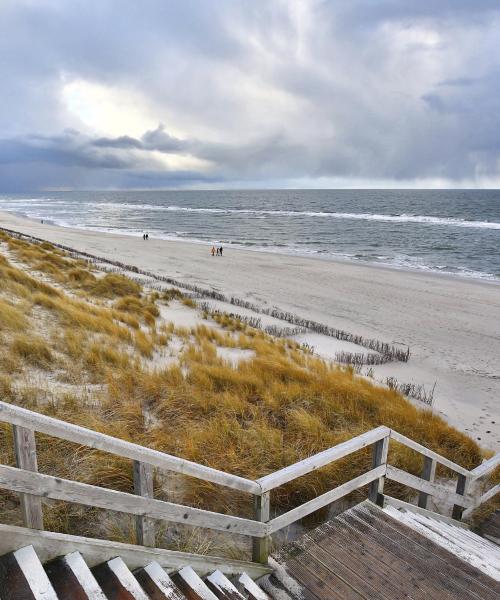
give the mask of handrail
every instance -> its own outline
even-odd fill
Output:
[[[374,429],[300,461],[261,478],[256,480],[261,487],[263,492],[266,492],[313,471],[374,443],[388,436],[391,431],[388,427],[382,426]]]
[[[260,487],[256,482],[239,476],[226,473],[213,468],[126,441],[51,417],[10,404],[0,401],[0,420],[72,442],[111,453],[123,457],[149,464],[156,467],[191,476],[245,492],[256,494],[260,494]]]
[[[482,477],[493,470],[500,465],[500,452],[488,460],[483,462],[483,463],[471,471],[470,474],[473,480],[475,480]]]
[[[42,507],[38,498],[45,497],[94,506],[135,515],[143,528],[149,519],[163,519],[254,537],[254,560],[267,561],[268,548],[267,539],[273,533],[362,487],[370,484],[370,498],[377,502],[383,501],[383,481],[387,478],[419,491],[425,506],[427,498],[446,488],[434,482],[435,466],[438,462],[458,473],[457,492],[447,494],[455,502],[453,517],[461,518],[464,507],[466,516],[477,506],[500,492],[500,485],[495,486],[483,495],[469,493],[469,483],[490,472],[500,464],[500,453],[470,471],[386,426],[381,426],[254,481],[193,462],[0,401],[0,421],[14,425],[17,468],[0,464],[0,486],[18,492],[21,496],[25,525],[35,528],[43,528]],[[59,478],[37,472],[36,460],[35,431],[133,460],[142,479],[132,494]],[[228,515],[154,499],[152,485],[152,466],[176,472],[252,494],[256,501],[255,519],[251,519]],[[337,487],[282,514],[270,519],[269,505],[270,491],[368,446],[373,446],[373,461],[371,469]],[[387,450],[390,439],[403,444],[425,456],[424,471],[420,478],[387,464]],[[154,544],[154,528],[149,533],[150,546]]]
[[[469,476],[471,472],[450,460],[418,443],[403,435],[391,429],[390,436],[394,440],[407,446],[423,455],[435,460],[445,466],[456,472],[465,476]]]

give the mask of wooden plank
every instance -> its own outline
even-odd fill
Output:
[[[153,483],[153,468],[151,465],[134,460],[133,467],[134,488],[135,494],[148,498],[153,498],[154,494]],[[155,547],[155,529],[154,520],[139,514],[136,518],[136,535],[137,543],[144,546]]]
[[[500,463],[500,453],[498,453],[477,467],[470,472],[471,478],[474,480],[479,478],[489,473],[495,469]]]
[[[389,435],[391,429],[381,426],[317,454],[256,480],[263,491],[268,491],[315,470],[327,465],[356,451],[366,447]]]
[[[334,569],[338,568],[336,563],[341,563],[344,567],[378,591],[391,598],[409,598],[409,587],[405,581],[393,576],[393,572],[379,559],[373,560],[360,546],[356,539],[349,532],[334,526],[330,527],[325,526],[320,535],[315,535],[315,531],[306,535],[304,539],[311,538],[311,543],[304,541],[310,554],[320,557],[324,565],[332,564]]]
[[[389,437],[386,437],[374,443],[372,461],[372,468],[378,467],[387,463],[387,459],[389,443]],[[369,489],[368,496],[370,500],[380,506],[383,506],[383,493],[385,478],[385,473],[384,475],[371,483]]]
[[[467,491],[470,478],[467,477],[459,473],[456,488],[456,494],[458,497],[465,496]],[[460,502],[455,502],[452,511],[452,518],[460,521],[464,510],[464,505]]]
[[[72,442],[111,453],[116,455],[146,463],[159,468],[187,475],[249,493],[261,493],[261,487],[254,481],[234,475],[228,474],[218,470],[116,438],[19,407],[0,401],[0,421],[6,422]]]
[[[457,582],[456,572],[450,567],[446,566],[444,572],[441,568],[442,563],[433,556],[431,552],[427,552],[410,538],[406,538],[390,527],[387,523],[368,511],[358,510],[357,506],[355,511],[350,511],[345,515],[341,515],[341,522],[353,528],[357,529],[365,542],[370,544],[375,555],[379,557],[385,557],[386,562],[394,568],[400,564],[401,574],[395,576],[401,580],[408,582],[408,590],[412,598],[426,599],[455,600],[461,597],[464,588],[463,583]]]
[[[301,553],[296,558],[287,560],[286,565],[287,573],[295,579],[311,594],[316,598],[323,600],[366,600],[366,597],[351,587],[345,580],[328,570],[314,558],[306,553]]]
[[[436,597],[436,588],[426,575],[426,571],[409,549],[405,549],[401,552],[394,552],[394,547],[392,543],[386,545],[385,538],[377,529],[354,517],[351,510],[328,523],[328,528],[331,533],[330,538],[334,538],[336,543],[340,543],[351,556],[361,564],[368,564],[376,571],[380,571],[396,585],[402,586],[399,592],[394,595],[399,598],[410,597],[415,600],[426,600]],[[448,596],[446,600],[455,600],[454,596]]]
[[[437,463],[435,459],[425,456],[424,459],[424,465],[421,477],[422,479],[427,481],[434,482]],[[421,491],[418,498],[418,505],[420,508],[427,509],[428,504],[429,494]]]
[[[13,425],[13,433],[16,462],[17,466],[21,469],[36,472],[38,471],[35,436],[34,431],[17,425]],[[21,494],[20,497],[23,520],[24,525],[29,528],[43,530],[43,515],[41,499],[40,497],[28,494]]]
[[[268,523],[270,516],[270,492],[266,492],[263,494],[254,496],[254,517],[257,522]],[[253,561],[258,563],[267,564],[269,555],[270,536],[259,538],[254,538],[252,544],[252,557]]]
[[[293,523],[323,507],[364,486],[384,475],[386,470],[386,465],[382,465],[356,478],[297,507],[275,518],[268,523],[268,532],[271,534]]]
[[[157,548],[148,548],[137,545],[52,532],[34,530],[0,523],[0,556],[21,547],[32,545],[43,564],[56,557],[77,551],[81,553],[89,567],[105,562],[120,555],[130,569],[136,569],[153,561],[159,562],[160,566],[170,572],[177,570],[188,563],[201,575],[206,575],[217,568],[230,577],[246,572],[254,579],[264,576],[272,571],[269,567],[246,561],[207,555],[203,555]]]
[[[398,509],[402,509],[429,517],[442,522],[456,526],[461,528],[470,529],[466,523],[454,520],[449,516],[444,515],[425,509],[419,507],[410,503],[386,495],[384,506],[388,505]]]
[[[419,560],[424,561],[424,567],[428,572],[427,578],[436,577],[445,589],[454,593],[459,597],[460,590],[466,589],[482,600],[494,600],[500,592],[500,585],[477,569],[419,533],[388,515],[376,507],[360,506],[351,510],[356,517],[365,521],[386,537],[384,544],[395,543],[406,557],[410,551]]]
[[[468,476],[470,472],[466,469],[435,452],[397,432],[391,429],[390,437],[396,441],[401,443],[425,456],[433,459],[445,466],[458,473]]]
[[[420,478],[394,467],[388,464],[386,476],[387,478],[417,490],[425,492],[430,495],[434,495],[445,492],[448,499],[461,506],[467,507],[472,505],[472,498],[451,492],[446,488],[438,484],[425,481]]]
[[[23,493],[28,493],[53,499],[66,501],[125,513],[209,528],[234,533],[259,537],[267,535],[267,528],[265,524],[251,520],[212,512],[139,496],[119,491],[107,489],[83,483],[70,481],[39,473],[34,473],[3,465],[0,465],[0,487]]]

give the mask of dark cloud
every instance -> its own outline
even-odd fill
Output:
[[[424,180],[436,177],[455,182],[483,177],[499,181],[500,76],[500,6],[497,0],[390,0],[288,1],[200,0],[146,0],[142,2],[98,0],[4,0],[0,5],[0,189],[55,186],[96,187],[170,187],[250,181],[263,186],[303,179],[330,178],[353,180]],[[77,90],[68,100],[67,87],[80,82],[98,89],[93,104]],[[116,102],[116,112],[99,113],[105,103]],[[137,114],[148,123],[139,131]]]

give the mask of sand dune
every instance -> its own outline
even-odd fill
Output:
[[[431,386],[436,381],[435,410],[442,412],[453,425],[467,431],[483,445],[497,451],[500,447],[500,285],[439,275],[409,272],[380,267],[226,248],[223,258],[210,256],[210,246],[151,239],[146,242],[140,238],[91,232],[42,224],[0,212],[0,225],[108,258],[117,260],[184,281],[238,296],[264,306],[276,306],[351,332],[410,346],[412,354],[409,364],[388,364],[374,369],[377,378],[393,375],[402,381],[414,381]]]

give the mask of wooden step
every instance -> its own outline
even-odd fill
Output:
[[[207,576],[205,580],[207,585],[219,600],[245,600],[244,596],[237,589],[230,580],[226,578],[224,574],[221,571],[217,570]]]
[[[49,562],[44,565],[45,570],[53,586],[59,600],[107,600],[101,588],[83,558],[79,552],[75,552],[62,557],[57,558]]]
[[[121,558],[118,557],[113,559],[92,568],[92,572],[108,600],[149,600],[149,598],[132,573]]]
[[[188,600],[218,600],[217,596],[215,595],[191,567],[187,566],[176,573],[177,574],[172,575],[172,579],[176,585],[178,587]]]
[[[145,567],[134,571],[134,575],[141,586],[152,600],[185,600],[185,596],[180,591],[166,572],[157,562],[152,562]]]
[[[0,598],[3,600],[58,600],[54,589],[33,547],[27,546],[16,551],[3,555],[0,559]]]
[[[246,573],[242,573],[238,579],[238,585],[243,592],[245,593],[249,600],[269,600],[269,597],[256,582],[251,579]]]

